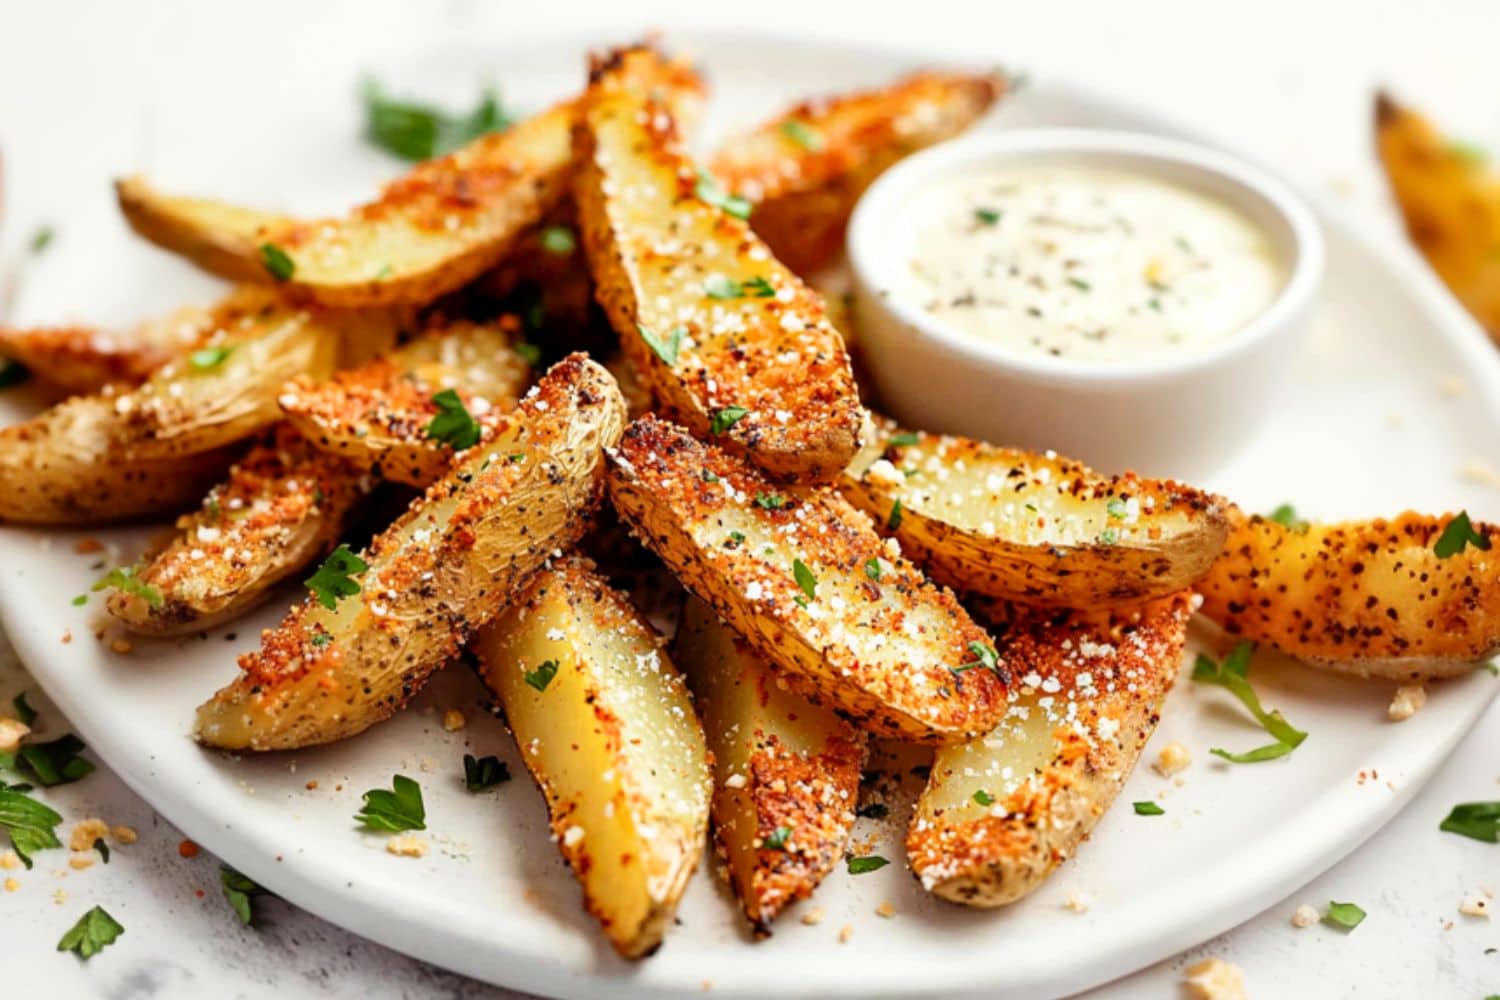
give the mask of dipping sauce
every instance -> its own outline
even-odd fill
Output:
[[[908,266],[897,292],[961,334],[1020,353],[1094,363],[1128,361],[1201,350],[1231,337],[1270,305],[1284,285],[1284,272],[1265,233],[1238,210],[1212,197],[1144,175],[1113,169],[1037,165],[1000,168],[944,182],[916,195],[905,209],[913,221]]]

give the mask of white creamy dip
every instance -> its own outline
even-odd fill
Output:
[[[1235,208],[1187,188],[1124,170],[1039,165],[1028,167],[1004,167],[937,184],[915,195],[905,210],[913,221],[908,263],[895,291],[960,333],[1020,353],[1102,364],[1200,350],[1235,334],[1274,301],[1285,279],[1266,234]]]

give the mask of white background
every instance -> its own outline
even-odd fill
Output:
[[[212,102],[216,81],[247,76],[264,80],[267,105],[295,116],[299,99],[339,99],[287,92],[266,52],[272,42],[342,80],[382,55],[452,36],[512,38],[529,33],[597,28],[600,43],[631,37],[650,27],[750,27],[913,44],[1076,82],[1158,110],[1269,161],[1306,186],[1332,194],[1396,231],[1370,152],[1370,95],[1378,83],[1440,116],[1452,131],[1500,147],[1500,5],[1492,3],[1262,2],[1234,6],[1199,2],[844,3],[768,0],[735,4],[607,3],[111,4],[0,2],[0,150],[6,159],[0,249],[13,261],[28,236],[66,201],[110,199],[104,179],[142,164],[139,135],[155,120],[187,108],[204,117],[205,136],[249,117],[247,110]],[[264,927],[243,931],[224,908],[212,858],[180,859],[177,834],[103,770],[54,798],[66,816],[99,815],[140,828],[142,843],[116,853],[113,864],[59,879],[31,877],[18,893],[0,893],[0,997],[44,986],[55,996],[146,997],[250,996],[493,996],[497,992],[372,946],[274,900],[263,903]],[[1253,996],[1482,997],[1500,990],[1499,926],[1457,914],[1461,896],[1478,886],[1500,887],[1500,848],[1437,833],[1438,822],[1454,802],[1500,797],[1500,708],[1495,708],[1406,812],[1346,861],[1269,912],[1202,948],[1099,991],[1106,996],[1175,997],[1182,965],[1202,954],[1218,954],[1245,968]],[[97,901],[129,927],[119,945],[86,966],[52,948],[78,912]],[[1348,937],[1322,927],[1295,931],[1287,921],[1298,901],[1324,905],[1330,899],[1357,901],[1371,915]],[[30,685],[0,651],[0,696]],[[36,277],[40,280],[120,280],[101,259],[95,276]],[[112,325],[121,317],[75,316]],[[350,98],[351,137],[358,111]]]

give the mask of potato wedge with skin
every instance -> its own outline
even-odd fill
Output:
[[[630,84],[632,52],[598,68],[582,106],[576,135],[579,161],[575,189],[582,234],[599,301],[620,335],[623,350],[666,411],[697,434],[744,455],[774,476],[802,481],[829,480],[854,457],[861,421],[857,391],[842,340],[826,319],[819,297],[772,256],[743,220],[709,202],[691,163],[679,150],[670,109]]]
[[[0,328],[0,357],[10,358],[25,365],[34,375],[53,385],[77,393],[96,393],[108,385],[136,386],[164,364],[183,353],[212,331],[215,324],[213,309],[187,308],[162,318],[147,322],[128,332],[114,332],[88,327]]]
[[[1062,612],[1014,622],[1001,647],[1015,671],[1025,671],[1006,719],[991,733],[964,744],[939,749],[908,828],[907,849],[910,868],[929,892],[968,906],[993,907],[1011,903],[1035,890],[1060,863],[1070,857],[1119,793],[1158,721],[1160,706],[1178,673],[1193,600],[1183,592],[1139,608],[1102,612]]]
[[[1227,532],[1226,503],[1218,497],[1177,483],[1126,475],[1105,477],[1067,459],[935,434],[900,432],[887,422],[841,479],[845,496],[898,538],[905,552],[939,581],[959,590],[1038,606],[1084,608],[1137,603],[1181,590],[1203,576],[1220,552]]]
[[[699,441],[670,424],[647,416],[631,425],[610,457],[608,483],[615,510],[688,589],[703,599],[778,670],[791,691],[858,719],[869,734],[927,743],[957,742],[991,729],[1005,713],[1008,675],[990,640],[947,591],[928,582],[899,552],[879,539],[864,516],[848,505],[833,489],[782,489],[741,459]]]
[[[527,765],[545,795],[556,842],[582,886],[586,906],[621,956],[635,958],[655,952],[671,922],[682,893],[699,860],[708,823],[711,778],[705,738],[681,676],[663,651],[661,638],[620,593],[612,589],[585,558],[567,557],[543,572],[527,596],[477,634],[470,647],[480,661],[482,677],[499,698]]]
[[[336,542],[353,507],[367,493],[368,477],[356,466],[311,447],[291,426],[282,424],[265,443],[255,446],[230,472],[228,479],[212,488],[199,510],[178,519],[175,534],[143,558],[133,577],[155,592],[151,599],[138,590],[111,592],[105,609],[134,632],[169,636],[202,630],[240,616],[268,596],[271,587],[326,554]]]
[[[602,492],[603,450],[617,439],[623,425],[623,402],[606,371],[579,354],[556,364],[503,423],[489,447],[475,448],[389,528],[355,562],[327,563],[317,573],[330,581],[263,634],[261,649],[239,658],[244,673],[199,708],[194,736],[203,744],[226,749],[288,749],[333,741],[359,732],[393,714],[484,624],[520,595],[552,554],[581,538]],[[352,584],[358,592],[340,596]]]
[[[1454,518],[1405,513],[1394,519],[1293,527],[1233,509],[1231,531],[1224,552],[1198,588],[1204,596],[1203,613],[1230,634],[1269,644],[1298,659],[1344,672],[1402,680],[1438,678],[1455,675],[1500,652],[1500,527],[1475,521],[1471,527],[1490,547],[1482,550],[1472,544],[1444,559],[1433,548]]]
[[[792,902],[809,896],[843,855],[854,820],[866,744],[863,733],[836,714],[782,688],[772,667],[698,599],[689,597],[675,641],[674,658],[686,675],[712,751],[714,776],[713,805],[714,837],[732,886],[755,933],[768,936],[771,922]]]
[[[1375,129],[1377,150],[1409,235],[1441,279],[1494,340],[1500,342],[1500,198],[1500,173],[1464,146],[1444,139],[1426,118],[1382,93],[1375,100]]]
[[[432,397],[448,388],[456,392],[467,410],[481,425],[493,424],[493,418],[512,409],[530,380],[532,368],[516,349],[520,325],[512,316],[494,324],[458,323],[428,331],[391,352],[359,368],[336,373],[326,382],[302,375],[284,387],[277,401],[290,422],[313,444],[383,478],[421,487],[438,480],[452,463],[454,450],[450,443],[432,437],[427,430],[441,410]]]
[[[751,218],[754,229],[781,261],[801,275],[831,263],[842,251],[847,220],[858,198],[876,177],[905,156],[962,132],[1004,95],[1008,81],[999,74],[970,75],[922,71],[878,89],[802,102],[753,130],[726,140],[712,159],[712,172],[727,188],[747,198],[755,206]]]

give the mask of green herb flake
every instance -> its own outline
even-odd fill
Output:
[[[920,439],[920,435],[914,432],[902,432],[891,436],[887,442],[887,447],[892,448],[897,448],[913,446],[919,443]]]
[[[979,207],[974,210],[974,216],[977,223],[988,226],[992,226],[999,223],[1003,215],[1002,211],[993,208],[985,207]]]
[[[1118,540],[1118,534],[1115,528],[1111,527],[1107,527],[1101,531],[1097,539],[1098,543],[1105,546],[1115,545]]]
[[[542,355],[540,347],[536,344],[524,341],[519,341],[514,346],[514,350],[529,366],[534,368],[540,364]]]
[[[972,798],[975,803],[983,807],[988,807],[994,804],[995,799],[987,790],[981,789],[974,792]]]
[[[1270,514],[1266,516],[1268,520],[1294,531],[1301,532],[1306,531],[1310,523],[1299,517],[1294,506],[1290,504],[1284,503],[1275,508]]]
[[[757,492],[754,499],[755,504],[763,509],[772,510],[778,510],[786,506],[787,501],[785,497],[779,494],[773,493]]]
[[[971,669],[981,667],[998,672],[999,662],[998,652],[992,647],[979,641],[971,641],[967,646],[968,651],[976,658],[951,669],[954,674],[961,674]]]
[[[1351,931],[1359,925],[1366,917],[1366,912],[1356,904],[1331,901],[1322,919],[1324,924],[1346,931]]]
[[[219,367],[230,355],[235,348],[231,345],[217,345],[192,351],[188,356],[191,367],[199,371],[210,371]]]
[[[785,826],[779,826],[763,839],[763,848],[773,850],[785,850],[786,845],[792,833],[792,828]]]
[[[887,530],[894,531],[899,528],[903,517],[903,509],[901,500],[899,498],[895,500],[888,516],[886,524]]]
[[[324,631],[319,631],[311,637],[311,643],[314,648],[323,648],[332,642],[332,635]]]
[[[848,857],[846,864],[848,872],[853,875],[857,875],[875,871],[889,865],[888,859],[878,855]]]
[[[1137,801],[1133,803],[1133,807],[1135,814],[1145,816],[1159,816],[1164,814],[1165,810],[1158,804],[1152,801]]]
[[[826,141],[821,132],[805,122],[794,119],[789,119],[781,123],[780,132],[791,141],[800,147],[811,152],[820,152],[826,147]]]
[[[439,391],[431,397],[431,401],[439,410],[426,428],[427,437],[447,444],[456,451],[461,451],[472,447],[479,442],[481,435],[480,426],[467,409],[455,389],[450,388]]]
[[[28,727],[32,727],[37,717],[37,712],[29,705],[26,694],[22,692],[15,696],[12,701],[16,719]]]
[[[721,481],[719,476],[711,470],[705,469],[700,472],[700,478],[703,482],[713,484]]]
[[[501,107],[498,94],[492,87],[485,90],[478,105],[467,114],[455,114],[430,105],[395,99],[386,94],[378,82],[369,79],[361,90],[366,112],[366,139],[374,145],[405,160],[418,161],[446,154],[485,134],[507,129],[514,121]]]
[[[793,559],[793,572],[796,583],[809,600],[816,598],[817,580],[812,571],[799,559]]]
[[[742,533],[738,531],[730,531],[727,544],[730,548],[741,546],[746,540],[746,536]]]
[[[165,602],[159,589],[138,579],[135,566],[125,566],[112,569],[92,585],[91,591],[97,592],[109,588],[124,593],[140,597],[152,608],[158,608]]]
[[[76,607],[80,607],[86,605],[88,601],[88,594],[81,594],[76,596],[72,599],[71,604]]]
[[[1217,748],[1210,749],[1212,754],[1235,763],[1252,763],[1275,759],[1288,754],[1306,739],[1307,733],[1296,729],[1277,711],[1265,711],[1247,678],[1254,647],[1253,643],[1241,641],[1220,664],[1205,654],[1198,655],[1192,674],[1192,681],[1223,687],[1239,699],[1266,731],[1275,739],[1274,743],[1243,753],[1233,753]]]
[[[776,290],[769,280],[763,276],[753,276],[742,283],[740,287],[742,296],[753,298],[770,298],[776,296]]]
[[[295,272],[295,262],[285,250],[273,243],[267,242],[260,245],[259,252],[262,264],[270,275],[278,282],[284,282],[290,280]]]
[[[43,225],[36,230],[30,242],[30,249],[33,254],[39,254],[48,248],[55,239],[56,231],[51,225]]]
[[[254,916],[252,897],[266,894],[266,890],[250,879],[227,865],[221,865],[220,878],[223,895],[244,926],[253,926]]]
[[[87,960],[120,937],[124,932],[124,927],[105,911],[102,907],[94,906],[60,939],[57,950],[63,952],[73,952],[82,960]]]
[[[559,666],[558,662],[554,660],[546,660],[536,670],[524,672],[524,682],[538,691],[545,691],[558,672]]]
[[[392,832],[400,832],[410,830],[425,830],[425,811],[420,784],[404,775],[393,775],[393,790],[373,789],[363,794],[363,809],[353,818],[369,830]]]
[[[1439,829],[1483,842],[1494,843],[1500,842],[1500,801],[1462,803],[1454,806],[1447,817],[1440,824]]]
[[[506,763],[493,755],[477,758],[470,754],[465,754],[463,758],[464,780],[466,789],[473,794],[509,781],[512,776]]]
[[[335,610],[340,599],[361,593],[361,585],[353,578],[368,569],[368,564],[350,550],[347,544],[340,544],[304,583],[318,602],[329,611]]]
[[[1078,278],[1069,276],[1067,279],[1068,284],[1082,291],[1087,292],[1091,291],[1092,286],[1088,282]]]
[[[10,360],[0,361],[0,390],[7,389],[27,382],[30,376],[29,370],[21,363]]]
[[[569,256],[576,250],[577,242],[575,234],[570,227],[558,225],[550,225],[543,228],[539,235],[539,240],[542,247],[546,252],[559,256]]]
[[[1106,511],[1108,516],[1113,519],[1123,519],[1127,516],[1128,510],[1128,502],[1123,498],[1116,497],[1109,500],[1106,506]]]
[[[682,340],[687,332],[686,328],[681,326],[674,327],[669,333],[667,339],[660,338],[651,330],[643,325],[637,324],[637,328],[645,342],[655,355],[665,364],[669,366],[674,366],[679,355]]]
[[[1489,551],[1492,543],[1488,537],[1474,528],[1466,511],[1460,511],[1445,527],[1433,547],[1434,554],[1442,560],[1462,553],[1467,545],[1482,551]]]
[[[91,846],[101,857],[103,864],[110,864],[111,853],[109,848],[102,838],[96,838]]]
[[[879,557],[871,557],[864,565],[864,570],[866,577],[873,581],[878,581],[881,579],[882,567]]]
[[[751,203],[743,197],[725,191],[711,175],[700,169],[694,193],[701,201],[718,208],[730,215],[746,221],[751,215]]]
[[[31,855],[41,850],[61,848],[62,844],[56,834],[56,827],[63,821],[60,814],[25,793],[30,789],[20,785],[6,786],[0,781],[0,828],[5,830],[17,855],[28,869],[33,867]]]
[[[73,783],[93,772],[94,765],[80,756],[87,746],[74,734],[66,734],[58,739],[42,743],[32,743],[22,746],[15,757],[17,770],[43,787],[50,787]]]
[[[747,408],[736,405],[731,405],[720,409],[711,416],[710,433],[715,436],[721,435],[728,431],[750,412]]]

